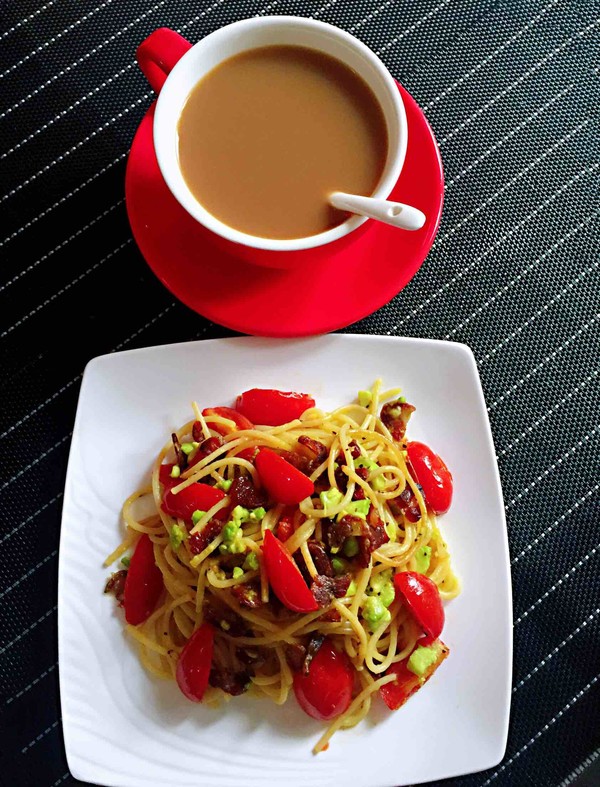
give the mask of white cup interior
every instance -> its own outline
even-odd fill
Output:
[[[176,65],[168,77],[159,95],[154,120],[154,143],[160,169],[170,190],[187,212],[210,230],[227,239],[251,247],[276,251],[288,251],[306,249],[322,245],[347,235],[366,221],[363,217],[353,216],[341,224],[322,233],[301,238],[285,240],[258,237],[237,230],[225,224],[206,210],[189,189],[179,166],[178,147],[178,121],[188,95],[202,77],[223,61],[246,50],[269,45],[295,45],[316,49],[345,63],[365,80],[380,103],[387,126],[388,140],[388,154],[384,170],[373,196],[384,198],[389,195],[399,176],[404,162],[407,142],[407,128],[405,110],[396,84],[383,64],[371,50],[349,34],[325,23],[302,18],[281,16],[252,18],[231,24],[207,36],[189,50]]]

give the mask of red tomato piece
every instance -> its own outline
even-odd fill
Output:
[[[354,668],[346,654],[336,651],[329,639],[325,639],[310,664],[307,676],[301,670],[294,675],[293,687],[298,704],[311,717],[320,720],[330,720],[343,713],[347,710],[351,702],[354,679]]]
[[[384,701],[391,710],[396,710],[404,704],[433,674],[443,661],[449,654],[449,649],[441,640],[431,641],[419,640],[416,647],[422,646],[435,647],[438,652],[437,661],[427,669],[424,675],[420,677],[407,668],[408,658],[394,664],[386,671],[386,675],[396,674],[396,680],[385,685],[380,688],[380,693]]]
[[[402,572],[394,575],[394,584],[398,593],[402,595],[417,622],[428,636],[434,639],[438,638],[443,630],[445,615],[438,587],[429,577],[417,572]]]
[[[172,486],[176,485],[180,482],[179,478],[173,478],[171,475],[172,468],[176,465],[174,463],[160,465],[159,472],[159,481],[166,489],[170,489]]]
[[[237,458],[238,457],[247,461],[254,463],[260,449],[256,446],[252,446],[244,449],[237,454]]]
[[[277,531],[277,538],[284,543],[295,531],[292,514],[284,514],[279,520],[276,527]]]
[[[276,502],[288,505],[296,504],[314,493],[314,484],[310,479],[287,461],[270,449],[262,448],[257,456],[255,464],[262,482],[269,494]]]
[[[164,511],[172,516],[186,520],[190,520],[194,511],[198,510],[207,511],[225,497],[225,493],[221,490],[202,483],[192,483],[175,495],[170,489],[164,494],[162,506]],[[216,518],[223,520],[227,518],[229,511],[225,508],[216,513]]]
[[[151,614],[155,608],[164,586],[162,574],[155,562],[153,544],[151,540],[147,534],[143,534],[138,541],[131,559],[125,583],[124,594],[124,605],[126,622],[132,625],[138,625],[144,622]]]
[[[208,684],[212,660],[214,641],[214,629],[210,624],[204,623],[193,633],[181,652],[177,663],[176,674],[176,680],[183,694],[192,701],[201,702]]]
[[[273,534],[270,530],[266,530],[262,549],[267,577],[272,590],[281,602],[289,609],[296,612],[307,613],[318,609],[318,605],[293,558],[286,548]]]
[[[299,417],[304,412],[315,405],[315,400],[307,394],[292,392],[287,392],[271,389],[255,389],[247,390],[236,399],[236,409],[254,423],[265,425],[276,426],[287,423]]]
[[[441,515],[449,510],[452,501],[453,491],[453,481],[452,476],[442,459],[423,443],[410,441],[407,445],[408,456],[417,480],[421,487],[426,501],[435,514]]]
[[[254,424],[247,418],[236,410],[228,407],[215,407],[202,410],[202,414],[207,424],[215,431],[223,435],[227,435],[236,430],[246,430],[254,428]],[[211,420],[211,416],[218,416],[228,419],[236,425],[231,427],[227,425],[215,422]]]

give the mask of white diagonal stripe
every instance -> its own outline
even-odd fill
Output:
[[[515,564],[523,557],[539,544],[544,538],[558,526],[561,525],[570,514],[581,506],[595,492],[600,488],[600,484],[597,484],[581,497],[565,512],[559,517],[522,550],[511,562],[511,566]]]
[[[115,1],[113,0],[105,0],[100,5],[77,20],[66,28],[37,47],[24,57],[19,60],[8,68],[4,72],[0,73],[0,79],[4,78],[33,57],[46,49],[51,45],[92,17],[101,10],[105,9]]]
[[[319,15],[330,8],[338,2],[338,0],[330,0],[312,14],[310,18],[316,19]]]
[[[126,157],[129,151],[125,151],[118,156],[111,162],[96,172],[82,183],[71,191],[64,195],[58,200],[39,214],[1,241],[0,246],[1,247],[16,237],[63,203],[68,199],[80,191]]]
[[[56,158],[8,192],[0,198],[0,203],[4,202],[51,169],[57,164],[63,161],[74,152],[87,142],[109,127],[115,122],[126,115],[133,109],[149,98],[154,92],[149,91],[133,102],[127,107],[105,122],[84,138],[66,150]]]
[[[23,754],[37,743],[50,732],[57,727],[60,722],[60,719],[58,719],[41,733],[38,735],[24,747],[21,750],[21,754]]]
[[[0,486],[0,490],[3,490],[16,480],[22,476],[23,474],[36,465],[72,436],[72,432],[70,432],[61,438],[53,445],[48,449],[37,456],[34,460],[24,467],[21,470]]]
[[[563,406],[570,400],[590,382],[598,376],[598,370],[594,370],[591,374],[575,387],[570,390],[563,398],[558,401],[542,416],[537,419],[524,430],[508,445],[497,453],[498,460],[502,458],[510,451],[524,438],[529,435],[533,431],[549,417]]]
[[[60,0],[50,0],[50,1],[41,6],[37,10],[26,17],[1,34],[0,35],[0,40],[2,40],[9,35],[36,17]]]
[[[546,199],[498,239],[481,254],[468,264],[435,292],[413,309],[387,333],[390,334],[415,316],[461,279],[480,262],[499,247],[509,238],[522,228],[523,226],[547,207],[570,187],[582,178],[596,170],[600,165],[596,163],[581,171],[559,187],[559,189]]]
[[[475,310],[458,325],[445,335],[444,339],[449,339],[500,298],[506,294],[512,287],[530,273],[543,261],[589,223],[597,214],[592,214],[557,241],[516,276],[483,304]],[[535,313],[522,325],[514,331],[485,356],[488,358],[495,354],[499,349],[519,334],[552,305],[569,292],[588,275],[598,268],[600,263],[596,262],[583,271],[571,282]]]
[[[76,382],[81,379],[82,375],[79,374],[60,388],[38,405],[32,410],[8,428],[0,435],[0,439],[2,439],[12,432],[32,417]]]
[[[44,565],[58,554],[58,550],[54,550],[42,560],[38,562],[35,566],[30,569],[17,580],[0,593],[0,599],[2,598],[10,592],[22,582],[33,574],[37,570]]]
[[[598,607],[570,634],[558,645],[543,658],[536,667],[532,670],[521,680],[516,684],[512,690],[513,694],[520,688],[534,675],[540,672],[555,655],[590,623],[600,611],[600,607]]]
[[[515,620],[513,625],[516,626],[520,623],[548,597],[580,568],[600,549],[600,543],[573,566],[554,584],[546,591],[526,610]]]
[[[529,372],[503,393],[500,397],[487,407],[489,413],[499,404],[504,400],[544,367],[546,363],[552,360],[583,334],[587,330],[596,323],[600,315],[596,315],[581,327],[557,348],[546,356]]]
[[[449,4],[450,0],[443,0],[439,5],[432,9],[426,14],[403,31],[397,35],[381,47],[380,49],[376,50],[376,54],[379,56],[388,49],[399,42],[401,40],[407,35],[416,29],[421,26],[441,10]]]
[[[533,314],[520,327],[513,331],[483,357],[477,360],[481,366],[507,344],[515,338],[533,322],[540,316],[547,311],[549,307],[555,304],[567,294],[588,275],[598,268],[599,263],[595,263],[582,271],[579,275],[562,290]],[[571,236],[574,235],[578,228],[585,226],[585,222],[578,226]],[[522,273],[524,274],[529,272],[529,268],[534,268],[534,263]],[[518,279],[523,278],[520,274]]]
[[[386,0],[386,2],[381,5],[366,16],[354,25],[348,29],[348,33],[352,34],[361,27],[365,24],[371,21],[377,17],[381,13],[386,10],[398,0]]]
[[[75,232],[37,260],[29,265],[8,281],[4,285],[0,286],[0,293],[6,289],[47,259],[53,254],[102,219],[116,208],[124,203],[123,198],[118,201]]]
[[[498,189],[476,208],[469,213],[442,236],[436,239],[434,246],[438,247],[441,245],[467,223],[476,216],[502,194],[517,182],[522,177],[546,158],[560,146],[570,139],[591,121],[588,119],[579,124],[571,130],[564,136],[531,161],[520,171]]]
[[[486,65],[497,55],[503,51],[540,20],[546,14],[548,10],[555,6],[559,0],[552,0],[542,10],[539,14],[534,17],[522,28],[509,38],[501,45],[476,65],[458,79],[453,82],[423,107],[425,111],[430,109],[443,98],[462,84]]]
[[[69,381],[38,405],[31,411],[20,419],[7,429],[0,435],[0,439],[2,439],[24,423],[37,413],[75,383],[81,379],[82,375],[80,373]],[[110,352],[114,352],[120,349],[145,330],[152,325],[174,307],[176,303],[170,303],[167,307],[157,314],[150,320],[113,348]]]
[[[110,84],[116,79],[124,74],[132,68],[136,63],[133,61],[119,70],[112,76],[103,81],[102,83],[86,93],[67,108],[62,110],[51,119],[38,128],[18,143],[8,150],[0,155],[0,160],[4,159],[21,148],[25,144],[36,137],[41,133],[51,127],[53,124],[62,119],[74,109],[79,107],[88,99]]]
[[[4,543],[7,540],[13,535],[30,522],[34,520],[37,516],[62,497],[64,493],[59,492],[36,511],[16,526],[8,533],[3,536],[0,540],[0,544]]]
[[[530,747],[534,743],[584,695],[600,678],[600,674],[595,677],[582,689],[540,730],[507,761],[486,780],[480,787],[486,787]]]
[[[58,666],[58,662],[56,662],[45,670],[36,678],[28,684],[22,689],[17,693],[6,701],[6,705],[10,704],[14,701],[18,699],[30,690],[48,675],[52,673],[56,668]]]
[[[583,37],[592,29],[599,25],[600,21],[596,21],[586,27],[564,41],[557,47],[538,61],[536,64],[522,74],[508,86],[479,108],[444,137],[438,144],[440,148],[457,134],[469,125],[478,117],[492,107],[498,100],[502,98],[527,79],[558,54],[575,41]]]
[[[599,424],[587,434],[580,440],[579,440],[551,465],[540,474],[518,494],[505,506],[505,510],[509,510],[514,505],[525,496],[539,483],[547,477],[568,458],[574,454],[577,450],[590,441],[600,428]]]
[[[506,284],[494,295],[486,301],[454,328],[446,334],[444,338],[448,339],[467,325],[490,306],[503,296],[535,268],[587,225],[598,214],[594,213],[576,226],[565,235],[554,243],[543,253]],[[550,306],[569,292],[584,278],[598,268],[599,263],[595,262],[583,271],[560,292],[533,315],[519,328],[509,335],[513,339]],[[496,348],[490,351],[489,356],[493,355],[505,344],[511,339],[505,337]]]
[[[74,279],[55,293],[37,305],[37,306],[0,334],[0,338],[3,338],[50,303],[73,286],[90,273],[99,267],[129,244],[133,242],[132,238],[129,238]]]
[[[162,310],[124,340],[115,346],[110,352],[116,352],[149,327],[155,323],[173,308],[177,305],[172,301],[166,308]]]
[[[538,108],[530,115],[514,127],[499,140],[462,170],[450,181],[445,186],[446,192],[463,177],[470,172],[504,144],[525,128],[530,122],[538,118],[541,114],[575,88],[575,83],[572,83],[558,93]],[[548,152],[553,150],[569,138],[575,132],[571,132],[568,136],[564,138],[535,160],[537,164]],[[577,131],[589,123],[589,118],[576,128]]]
[[[19,641],[42,622],[55,612],[57,608],[56,603],[55,605],[26,628],[16,637],[6,645],[0,648],[0,656],[7,650]]]
[[[258,12],[255,16],[258,17],[270,11],[279,4],[279,0],[273,0],[273,2],[268,5],[263,10]]]
[[[561,783],[558,787],[568,787],[583,774],[586,769],[600,756],[600,747],[582,761]]]
[[[68,66],[60,70],[24,97],[0,114],[0,120],[8,115],[38,94],[51,84],[55,83],[61,77],[70,72],[76,67],[87,60],[110,43],[114,41],[141,21],[158,9],[166,4],[169,0],[161,0],[161,1],[130,22],[124,27],[74,61]]]

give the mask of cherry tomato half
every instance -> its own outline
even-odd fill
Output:
[[[261,481],[271,497],[277,502],[289,505],[296,504],[310,496],[314,490],[314,485],[311,480],[286,460],[268,448],[262,448],[257,456],[255,462]]]
[[[453,493],[453,481],[452,476],[442,459],[423,443],[410,441],[407,445],[408,457],[413,468],[416,478],[422,489],[426,501],[435,514],[439,515],[447,512],[451,504]]]
[[[192,701],[201,702],[208,684],[212,660],[214,640],[214,629],[210,624],[204,623],[195,631],[182,650],[177,663],[176,674],[176,680],[183,694]]]
[[[153,543],[147,534],[143,534],[138,541],[132,556],[126,578],[124,590],[124,605],[126,622],[132,625],[138,625],[144,622],[154,610],[164,586],[162,574],[155,562]]]
[[[272,590],[280,601],[289,609],[296,612],[306,613],[318,609],[317,603],[305,581],[299,569],[288,550],[270,530],[266,530],[262,549],[267,577]]]
[[[254,428],[254,424],[240,412],[228,407],[215,407],[202,410],[202,414],[207,424],[215,431],[222,435],[226,435],[237,430],[246,430]],[[230,427],[224,424],[215,422],[211,420],[211,416],[219,416],[233,422],[236,427]]]
[[[171,474],[172,469],[175,465],[175,463],[171,463],[167,464],[161,464],[159,470],[159,481],[167,490],[181,482],[180,479],[172,477]]]
[[[164,511],[172,516],[186,520],[190,520],[195,510],[207,511],[224,498],[226,494],[221,490],[202,483],[192,483],[174,495],[170,488],[164,494],[162,506]],[[227,518],[228,512],[227,507],[217,512],[216,518],[223,520]]]
[[[418,572],[402,572],[394,575],[394,584],[398,593],[402,595],[417,622],[429,637],[436,639],[440,636],[444,626],[445,616],[439,591],[437,585],[428,577]]]
[[[301,670],[295,674],[293,685],[295,696],[301,708],[311,717],[320,720],[330,720],[343,713],[347,710],[351,702],[354,678],[354,669],[346,654],[336,651],[329,639],[325,639],[310,664],[307,676]]]
[[[440,640],[430,641],[418,640],[416,647],[423,645],[437,649],[437,661],[430,666],[422,678],[415,674],[407,668],[408,659],[392,664],[385,674],[387,675],[396,674],[396,680],[380,687],[380,693],[387,706],[392,710],[396,710],[404,704],[433,674],[449,653],[449,648]]]
[[[302,413],[315,405],[315,400],[307,394],[281,391],[272,389],[255,389],[247,390],[236,399],[236,409],[254,423],[263,425],[278,426],[299,418]]]

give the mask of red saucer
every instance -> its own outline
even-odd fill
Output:
[[[172,195],[162,178],[154,152],[152,133],[154,105],[147,112],[134,138],[126,170],[126,203],[133,234],[144,257],[161,282],[183,303],[212,321],[240,332],[273,337],[291,337],[330,332],[361,319],[387,303],[410,281],[429,252],[439,225],[443,200],[444,184],[441,160],[434,136],[421,110],[404,88],[399,87],[406,108],[409,136],[405,165],[390,198],[418,207],[428,216],[425,226],[417,232],[408,232],[371,221],[349,249],[333,255],[325,261],[290,270],[260,267],[239,261],[206,241],[206,230],[188,215]]]

